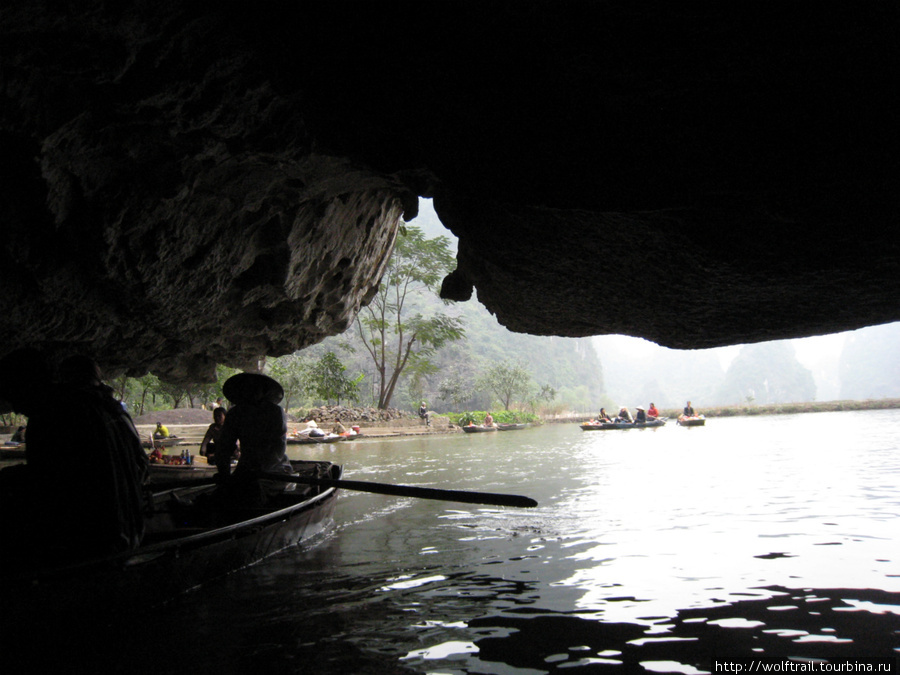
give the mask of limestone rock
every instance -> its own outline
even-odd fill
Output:
[[[459,268],[443,285],[446,298],[476,297],[513,330],[566,336],[625,332],[683,349],[838,331],[900,319],[900,161],[896,113],[900,99],[900,20],[895,3],[690,3],[644,0],[621,3],[358,2],[237,4],[90,0],[69,5],[19,0],[0,11],[0,317],[0,353],[31,344],[60,356],[77,351],[97,357],[108,373],[153,371],[170,380],[209,379],[215,362],[245,367],[262,355],[282,355],[344,330],[378,284],[401,219],[415,216],[417,196],[434,196],[437,213],[459,238]]]

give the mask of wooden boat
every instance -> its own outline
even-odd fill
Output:
[[[176,436],[170,436],[170,437],[159,439],[153,439],[152,444],[149,439],[142,441],[143,446],[148,449],[152,449],[154,447],[170,447],[179,445],[183,443],[187,444],[184,439]]]
[[[509,423],[507,424],[497,424],[496,426],[499,431],[504,431],[519,430],[524,429],[529,425],[526,423]]]
[[[269,508],[233,510],[224,515],[212,508],[215,485],[201,485],[167,490],[154,494],[152,509],[146,520],[147,531],[142,546],[133,551],[82,561],[65,563],[31,555],[27,545],[5,553],[0,560],[0,573],[5,582],[0,586],[0,600],[7,616],[19,622],[26,613],[38,620],[42,613],[69,610],[83,613],[85,606],[121,609],[157,605],[185,591],[252,564],[323,531],[330,525],[337,493],[337,488],[298,485],[295,491],[283,493]],[[330,462],[292,461],[293,468],[302,475],[312,478],[341,478],[341,467]]]
[[[598,430],[615,430],[636,429],[661,427],[665,425],[665,420],[659,419],[654,420],[649,420],[643,423],[607,422],[590,422],[580,425],[581,429],[585,431]]]
[[[464,432],[469,433],[475,433],[491,432],[499,430],[497,426],[472,425],[462,426]]]
[[[346,439],[347,437],[337,434],[330,433],[323,436],[308,436],[304,435],[300,436],[288,436],[286,440],[287,444],[305,444],[328,443],[338,442]]]
[[[677,418],[677,424],[681,426],[705,426],[705,417],[702,415],[689,417],[682,415]]]
[[[149,467],[149,478],[151,485],[155,483],[168,483],[182,481],[190,481],[199,478],[212,477],[217,471],[217,466],[208,464],[209,463],[196,461],[192,464],[177,464],[151,463]]]
[[[5,445],[0,448],[0,460],[25,460],[26,446],[22,443],[17,445]]]

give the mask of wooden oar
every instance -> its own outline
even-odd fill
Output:
[[[397,496],[480,504],[529,508],[538,506],[537,501],[528,497],[517,495],[443,489],[336,479],[322,479],[273,473],[263,473],[260,477],[272,480],[325,487],[331,487],[350,490]]]
[[[208,477],[203,477],[173,481],[150,482],[144,484],[144,488],[154,493],[159,493],[174,489],[198,487],[216,483],[216,479],[213,475]]]

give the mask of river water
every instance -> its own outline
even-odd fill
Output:
[[[488,507],[342,491],[333,528],[321,538],[184,596],[166,606],[92,631],[92,638],[72,648],[98,671],[258,673],[340,672],[528,675],[554,672],[709,672],[714,659],[768,657],[847,658],[899,658],[900,646],[900,410],[710,419],[705,427],[583,432],[577,425],[551,425],[512,432],[397,439],[292,448],[294,458],[327,459],[344,464],[346,478],[529,495],[540,502],[536,509]]]

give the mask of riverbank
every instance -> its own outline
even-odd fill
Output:
[[[775,415],[863,410],[900,409],[900,399],[892,398],[871,400],[847,400],[816,402],[784,403],[761,405],[752,404],[744,405],[706,407],[694,405],[696,412],[708,418],[746,416]],[[563,415],[543,418],[545,423],[571,423],[582,422],[592,418],[592,415]],[[681,409],[660,409],[660,415],[674,420],[682,413]]]
[[[200,443],[211,421],[212,412],[193,409],[174,409],[154,412],[136,420],[136,426],[142,438],[147,438],[154,432],[157,422],[162,422],[172,435],[179,437],[188,443]],[[437,435],[461,433],[461,429],[451,423],[447,417],[437,417],[427,426],[420,419],[397,419],[389,421],[368,423],[360,425],[361,439]],[[288,421],[288,434],[307,427],[304,422]],[[318,426],[325,431],[331,431],[333,422],[320,421]]]
[[[695,406],[698,412],[708,418],[746,416],[774,415],[861,410],[900,409],[900,399],[879,399],[861,401],[847,400],[839,401],[792,403],[763,405],[725,406],[708,407]],[[449,417],[435,414],[428,427],[419,419],[396,419],[370,422],[361,424],[362,438],[381,438],[454,434],[463,432],[460,427],[451,423]],[[175,409],[153,412],[136,421],[139,431],[145,437],[152,433],[157,420],[163,422],[172,433],[188,440],[200,440],[211,420],[211,412],[197,409]],[[550,424],[578,424],[593,418],[592,414],[571,414],[544,417],[542,422]],[[660,414],[673,420],[681,413],[681,409],[662,409]],[[302,422],[288,422],[289,434],[306,426]],[[318,420],[320,427],[329,431],[333,422]]]

